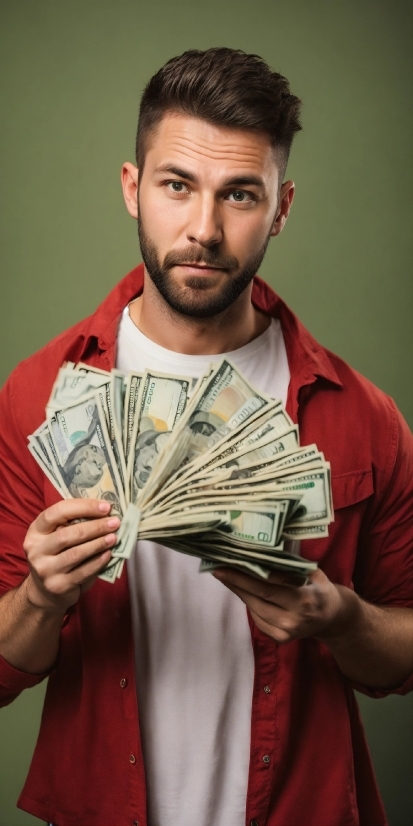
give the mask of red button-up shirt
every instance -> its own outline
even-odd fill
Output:
[[[412,606],[412,539],[413,445],[410,432],[391,399],[321,346],[309,334],[294,315],[261,279],[255,278],[252,299],[256,307],[281,321],[291,376],[286,409],[300,426],[301,444],[316,443],[331,463],[335,519],[328,538],[304,542],[304,556],[315,560],[332,581],[354,589],[367,600],[380,605]],[[81,597],[62,628],[59,658],[50,674],[40,732],[30,771],[18,805],[37,817],[64,826],[147,826],[145,776],[140,740],[134,669],[134,650],[126,567],[122,577],[113,586],[99,580]],[[252,709],[250,764],[246,809],[246,826],[383,826],[386,820],[373,774],[351,683],[340,672],[328,648],[311,637],[279,647],[250,621],[255,668]],[[0,594],[18,586],[29,571],[21,545],[28,527],[40,511],[60,498],[27,450],[27,437],[44,421],[45,407],[60,364],[65,360],[84,361],[109,371],[115,364],[117,328],[123,307],[143,289],[143,269],[140,265],[119,284],[93,315],[63,334],[17,368],[0,393]],[[46,676],[22,673],[0,658],[0,701],[5,704]],[[379,697],[386,692],[358,688]],[[410,685],[394,688],[402,694]]]

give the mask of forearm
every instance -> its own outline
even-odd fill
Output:
[[[370,687],[387,689],[399,686],[413,671],[413,610],[406,608],[376,606],[366,602],[349,589],[338,585],[343,607],[334,623],[317,636],[331,651],[342,673],[350,679]]]
[[[33,674],[40,674],[49,670],[55,662],[59,647],[59,641],[65,610],[47,610],[38,607],[31,602],[28,595],[30,576],[16,589],[4,595],[0,600],[0,655],[12,666],[22,671]]]

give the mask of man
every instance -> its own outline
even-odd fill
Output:
[[[283,178],[292,140],[299,127],[299,100],[291,94],[287,81],[255,56],[226,48],[188,52],[168,62],[149,82],[142,99],[137,139],[137,167],[127,162],[121,171],[126,208],[137,222],[144,263],[122,281],[92,317],[72,328],[15,370],[0,397],[0,467],[3,504],[0,620],[1,688],[3,703],[50,674],[40,736],[19,806],[59,826],[312,826],[382,826],[385,821],[351,687],[379,696],[411,687],[413,622],[411,576],[413,447],[409,432],[393,402],[316,342],[284,304],[259,278],[254,278],[270,238],[281,233],[293,201],[294,183]],[[113,586],[95,579],[110,557],[119,523],[104,502],[84,500],[61,501],[26,451],[26,438],[40,423],[58,368],[64,360],[85,361],[103,369],[142,370],[145,366],[180,375],[200,376],[208,363],[226,352],[258,389],[283,399],[292,418],[299,422],[302,444],[316,442],[331,462],[335,518],[328,539],[306,541],[304,555],[320,563],[305,587],[275,574],[268,583],[225,569],[205,577],[197,574],[197,561],[153,543],[139,542],[123,577]],[[29,407],[25,402],[29,380],[33,389]]]

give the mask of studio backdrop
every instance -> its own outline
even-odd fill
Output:
[[[413,424],[412,335],[413,294],[411,239],[412,191],[412,5],[402,0],[289,0],[210,0],[206,3],[186,0],[66,0],[2,0],[0,7],[2,120],[1,139],[1,232],[0,377],[2,382],[15,365],[64,329],[91,312],[119,279],[140,260],[136,228],[124,209],[119,182],[121,162],[134,159],[134,139],[140,94],[148,77],[169,58],[189,48],[229,45],[262,55],[273,68],[288,76],[293,93],[303,98],[303,131],[296,139],[286,176],[296,181],[296,199],[284,233],[272,241],[260,272],[319,340],[392,396],[409,422]],[[409,826],[412,820],[411,779],[413,746],[413,708],[411,698],[392,697],[378,701],[359,697],[379,782],[391,826]],[[41,822],[14,808],[24,780],[38,729],[44,685],[23,694],[13,705],[0,711],[0,826],[29,826]]]

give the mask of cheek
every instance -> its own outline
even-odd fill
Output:
[[[156,245],[161,249],[168,251],[173,243],[185,232],[185,228],[189,219],[189,206],[183,202],[176,201],[167,198],[161,188],[154,188],[147,192],[141,199],[145,209],[141,209],[141,215],[145,230],[151,239],[160,243]]]
[[[243,214],[227,220],[225,228],[225,235],[228,246],[235,255],[242,259],[247,259],[255,252],[261,249],[266,240],[271,229],[271,225],[267,217],[258,211],[249,213],[247,211]]]

